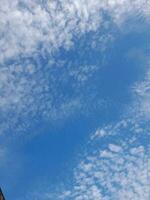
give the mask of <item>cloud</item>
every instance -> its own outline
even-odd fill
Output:
[[[62,46],[66,48],[70,48],[73,43],[73,37],[77,35],[77,37],[86,32],[93,31],[97,29],[101,24],[105,23],[103,16],[103,12],[107,12],[115,23],[119,24],[121,20],[124,21],[128,14],[136,14],[137,10],[141,16],[147,17],[150,6],[148,1],[140,0],[129,1],[121,0],[123,1],[105,0],[101,1],[97,0],[91,1],[82,0],[84,1],[77,0],[73,1],[64,0],[66,1],[46,1],[43,3],[40,1],[25,1],[17,0],[13,1],[7,0],[2,3],[0,8],[1,12],[0,20],[1,30],[0,29],[1,37],[0,43],[1,45],[1,51],[0,62],[3,63],[9,59],[15,59],[19,56],[27,57],[36,54],[40,53],[47,51],[51,53],[58,49],[58,48]]]
[[[21,1],[17,0],[13,2],[8,0],[4,1],[1,7],[1,34],[6,36],[1,39],[2,52],[0,61],[3,63],[8,59],[16,58],[20,55],[27,57],[31,55],[37,54],[39,51],[43,52],[46,50],[50,52],[50,53],[62,46],[68,48],[72,45],[73,33],[79,34],[97,28],[97,24],[99,24],[99,20],[98,13],[96,8],[97,2],[93,3],[89,2],[89,4],[82,3],[77,0],[73,2],[65,1],[45,1],[45,3],[41,3],[38,1],[33,2]],[[42,46],[42,48],[39,47]]]
[[[59,116],[67,116],[75,110],[80,109],[85,103],[85,98],[82,98],[79,94],[85,84],[96,71],[99,70],[99,65],[89,65],[82,63],[79,67],[77,64],[67,68],[68,62],[59,62],[56,56],[60,48],[68,49],[73,49],[74,41],[81,38],[84,35],[92,31],[96,33],[99,28],[109,30],[109,26],[113,23],[119,26],[132,14],[134,15],[138,9],[140,16],[149,19],[149,4],[145,1],[119,1],[107,0],[102,1],[96,0],[82,1],[78,0],[72,1],[67,0],[63,1],[29,1],[15,0],[13,1],[7,0],[1,2],[0,11],[0,44],[1,48],[0,53],[0,87],[1,93],[0,98],[1,122],[1,133],[9,127],[14,131],[14,125],[21,124],[19,130],[26,129],[29,125],[26,120],[28,115],[35,119],[38,114],[48,119],[55,119]],[[100,42],[104,50],[109,42],[113,40],[113,36],[109,33],[104,35],[100,35],[91,42],[92,47],[97,49],[96,45]],[[71,84],[73,94],[71,98],[64,94],[60,85],[66,86],[70,79],[75,80]],[[110,19],[105,19],[107,14]],[[18,124],[18,118],[20,121]]]
[[[142,146],[131,147],[127,147],[117,146],[117,152],[116,147],[112,149],[112,145],[117,145],[115,144],[109,144],[107,150],[97,151],[96,155],[88,155],[86,159],[80,163],[78,167],[75,172],[75,183],[73,191],[69,194],[69,198],[64,195],[63,199],[86,200],[94,199],[95,200],[128,199],[137,199],[148,200],[150,195],[149,188],[149,183],[150,185],[149,178],[150,172],[149,163],[150,165],[149,151]]]
[[[75,66],[70,64],[64,68],[65,63],[62,65],[61,63],[57,63],[56,66],[47,65],[43,70],[41,65],[36,66],[28,62],[24,62],[24,64],[20,63],[0,68],[0,78],[1,84],[0,88],[1,92],[0,97],[0,107],[1,115],[0,113],[1,123],[1,134],[5,133],[7,129],[14,129],[16,127],[21,131],[28,129],[29,124],[28,122],[32,119],[33,122],[35,118],[41,117],[44,119],[51,121],[59,120],[64,117],[70,116],[76,109],[76,111],[82,107],[82,102],[85,97],[81,95],[80,90],[84,88],[88,81],[92,78],[94,73],[97,71],[97,67],[93,65],[91,66]],[[69,95],[68,90],[72,91],[72,95]],[[89,102],[85,100],[84,105]],[[85,88],[84,92],[87,90]]]
[[[149,67],[145,76],[144,80],[137,83],[135,85],[133,88],[135,96],[138,100],[137,106],[136,104],[135,106],[135,110],[138,114],[140,117],[141,118],[146,119],[144,120],[149,120],[150,118],[150,72]]]
[[[84,153],[81,157],[78,165],[74,169],[74,173],[72,185],[62,192],[60,196],[58,192],[58,199],[69,200],[67,199],[78,200],[110,200],[115,199],[117,200],[122,199],[131,200],[129,199],[137,200],[139,199],[144,200],[148,200],[150,197],[150,192],[149,188],[150,182],[150,159],[149,152],[150,154],[149,135],[149,124],[146,118],[141,118],[136,116],[132,118],[129,117],[118,122],[113,124],[110,124],[98,129],[91,137],[87,145],[87,147]]]
[[[94,67],[87,66],[79,69],[75,66],[73,70],[65,71],[65,69],[61,70],[62,64],[57,61],[57,64],[53,62],[53,58],[52,54],[61,47],[68,48],[72,45],[74,32],[79,35],[94,28],[99,20],[98,16],[94,19],[95,14],[87,12],[85,4],[80,8],[79,2],[71,3],[68,1],[63,2],[51,1],[47,1],[44,3],[28,1],[12,1],[7,0],[2,3],[0,9],[1,10],[0,23],[1,28],[0,31],[1,37],[0,41],[1,47],[0,60],[1,66],[0,70],[1,74],[0,76],[1,94],[0,98],[1,122],[1,132],[2,134],[7,127],[14,129],[14,125],[18,124],[22,121],[21,129],[27,129],[28,123],[24,120],[29,115],[35,118],[35,115],[42,115],[52,119],[66,115],[74,108],[80,107],[80,97],[68,98],[59,85],[66,85],[65,78],[67,83],[70,78],[75,79],[73,85],[85,82],[91,74],[91,70],[95,71]],[[43,63],[38,64],[40,56],[50,62],[43,66]],[[88,15],[92,15],[92,23]],[[50,63],[54,63],[52,67],[50,65]],[[48,54],[48,58],[44,58]],[[57,74],[61,71],[61,75]],[[57,113],[59,109],[59,116]],[[55,67],[58,69],[53,69]],[[90,71],[88,72],[88,67]]]

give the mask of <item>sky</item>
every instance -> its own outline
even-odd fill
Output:
[[[0,0],[0,184],[7,200],[61,200],[150,200],[150,195],[150,0],[144,0],[21,0]]]

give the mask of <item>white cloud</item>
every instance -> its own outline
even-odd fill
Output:
[[[45,3],[41,3],[37,1],[33,2],[20,1],[18,0],[13,2],[8,0],[1,3],[1,34],[6,36],[1,38],[1,45],[2,47],[0,60],[2,63],[11,58],[15,58],[20,55],[27,56],[38,53],[39,50],[44,52],[46,50],[52,52],[57,49],[61,46],[68,48],[72,43],[73,35],[74,33],[79,34],[83,32],[91,30],[96,28],[99,21],[98,14],[96,11],[96,5],[92,3],[86,4],[77,0],[73,2],[65,1],[60,1],[60,4],[56,1],[46,1]],[[43,45],[42,49],[39,49],[39,45]],[[90,16],[92,18],[90,21]]]
[[[63,73],[59,77],[53,76],[51,74],[53,70],[51,66],[39,66],[39,55],[44,58],[48,55],[49,62],[59,70],[58,63],[53,62],[53,56],[59,49],[61,47],[68,49],[73,46],[73,42],[74,38],[78,38],[88,32],[97,30],[100,26],[107,27],[112,21],[117,24],[121,24],[120,20],[123,22],[130,14],[134,14],[136,10],[140,10],[141,15],[147,19],[149,18],[148,12],[149,8],[149,4],[147,2],[138,0],[130,1],[120,1],[80,0],[71,1],[67,0],[55,1],[36,1],[16,0],[12,1],[8,0],[2,1],[0,7],[0,44],[1,48],[0,53],[0,61],[1,65],[0,70],[0,91],[1,89],[0,102],[1,118],[4,123],[1,123],[1,134],[7,125],[11,127],[11,126],[18,123],[16,118],[11,116],[15,115],[19,117],[26,115],[35,116],[39,113],[49,118],[57,118],[57,116],[69,115],[68,110],[72,113],[73,110],[80,109],[85,99],[82,99],[77,91],[71,99],[67,98],[62,91],[59,94],[58,84],[63,85],[65,79],[68,80],[71,78],[75,81],[72,85],[73,89],[80,87],[94,74],[100,66],[86,65],[77,66],[67,70],[63,69]],[[108,36],[104,35],[98,39],[104,50],[107,43],[113,38],[109,32]],[[111,20],[109,21],[104,18],[104,13],[106,13],[110,16]],[[24,127],[29,126],[27,122],[23,120],[25,122],[20,126]],[[92,41],[93,47],[97,44]],[[11,117],[7,119],[9,114]],[[59,109],[59,115],[57,113]]]
[[[148,69],[146,74],[144,80],[139,82],[135,84],[134,88],[133,88],[135,96],[135,99],[137,99],[137,101],[135,105],[135,112],[139,115],[142,120],[143,117],[143,120],[149,120],[150,118],[150,70]]]
[[[13,1],[7,0],[6,1],[2,1],[0,9],[1,11],[0,21],[1,29],[0,28],[1,37],[0,41],[1,47],[1,51],[0,62],[3,63],[9,59],[16,58],[21,55],[25,57],[40,53],[47,51],[51,53],[58,49],[58,48],[62,46],[68,48],[72,45],[74,36],[78,37],[82,34],[89,31],[98,29],[97,28],[106,21],[103,18],[103,11],[107,11],[114,21],[114,22],[119,23],[120,19],[122,21],[130,14],[134,14],[137,10],[141,12],[141,16],[145,16],[148,12],[144,11],[149,9],[149,5],[148,1],[141,0],[127,1],[124,0],[120,1],[105,0],[101,1],[97,0],[91,1],[82,0],[84,1],[77,0],[73,1],[64,0],[66,1],[45,1],[45,3],[40,3],[40,1],[25,1],[17,0]]]
[[[109,144],[109,150],[113,152],[120,152],[122,149],[120,146],[113,144]]]
[[[89,66],[83,67],[69,66],[69,65],[64,68],[61,63],[55,66],[46,65],[43,70],[42,65],[34,65],[29,62],[25,62],[24,64],[20,64],[20,63],[0,68],[0,81],[1,83],[0,88],[1,92],[0,97],[0,110],[1,126],[0,130],[1,134],[5,132],[8,128],[15,129],[12,127],[17,127],[19,132],[27,129],[30,124],[26,121],[28,117],[33,120],[38,116],[50,121],[53,120],[59,120],[65,117],[70,116],[73,112],[77,112],[82,106],[83,98],[79,91],[86,86],[85,85],[93,75],[98,68],[95,66]],[[68,96],[68,91],[65,90],[69,87],[72,92],[72,96]],[[84,100],[84,106],[86,107],[87,100]]]
[[[79,165],[75,170],[75,180],[73,188],[68,194],[64,194],[60,197],[63,199],[86,200],[110,200],[114,199],[118,200],[120,199],[125,200],[123,199],[130,200],[128,199],[137,200],[139,199],[144,200],[148,200],[150,196],[149,188],[150,184],[149,177],[150,179],[150,163],[149,150],[142,146],[138,146],[132,147],[121,145],[116,147],[120,149],[113,152],[109,150],[110,146],[115,144],[109,144],[109,149],[105,150],[97,150],[97,152],[92,155],[88,155]]]
[[[0,41],[1,47],[1,51],[0,62],[2,63],[9,59],[15,58],[21,55],[25,57],[36,54],[40,51],[46,51],[53,52],[57,49],[62,46],[68,48],[72,45],[73,39],[75,35],[79,36],[84,33],[92,30],[96,30],[100,24],[105,23],[105,22],[102,16],[104,11],[108,12],[108,13],[117,24],[124,20],[130,14],[136,14],[138,10],[141,14],[141,16],[147,16],[149,12],[150,6],[148,1],[140,0],[129,1],[121,0],[123,1],[103,0],[104,1],[96,0],[83,0],[67,1],[69,0],[61,1],[48,1],[48,0],[43,3],[39,1],[25,1],[17,0],[13,1],[7,0],[2,2],[0,8],[1,12],[0,21],[0,28],[1,37]],[[42,48],[38,48],[41,44]]]

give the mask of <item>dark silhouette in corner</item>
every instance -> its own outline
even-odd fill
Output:
[[[0,200],[5,200],[4,196],[0,187]]]

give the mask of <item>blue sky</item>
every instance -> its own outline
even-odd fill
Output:
[[[150,200],[150,145],[149,140],[150,134],[150,62],[149,58],[150,52],[150,2],[143,0],[101,0],[76,0],[72,1],[66,0],[43,0],[27,0],[1,0],[0,5],[0,115],[0,185],[4,191],[6,199],[27,200],[121,200]]]

